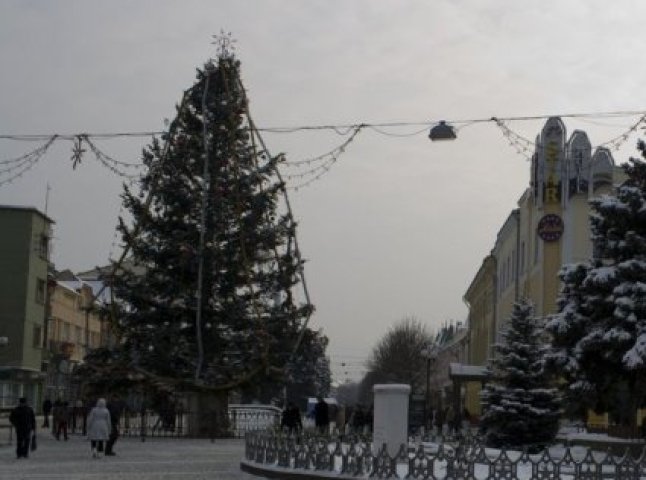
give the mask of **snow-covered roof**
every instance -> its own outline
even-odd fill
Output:
[[[105,304],[109,304],[111,300],[110,291],[109,287],[104,288],[104,283],[100,281],[72,280],[58,280],[57,283],[63,287],[75,292],[78,292],[82,285],[86,285],[90,287],[95,298],[95,301]],[[100,295],[96,296],[100,293]]]
[[[469,379],[484,379],[489,376],[488,371],[486,366],[472,365],[468,365],[457,363],[449,363],[449,377],[453,378],[455,377]]]

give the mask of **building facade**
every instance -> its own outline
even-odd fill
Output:
[[[0,407],[8,407],[16,404],[19,397],[24,396],[34,405],[38,405],[42,394],[42,368],[48,295],[48,277],[51,231],[54,221],[33,207],[0,206],[0,223],[3,233],[0,237],[0,337],[7,337],[7,344],[0,347]]]
[[[76,394],[75,387],[72,383],[72,375],[75,367],[82,362],[88,351],[101,346],[104,339],[103,326],[100,315],[100,303],[96,301],[92,287],[68,272],[64,272],[54,280],[50,293],[50,309],[47,340],[48,352],[46,389],[46,394],[50,399],[61,398],[70,399]]]
[[[577,130],[567,139],[565,126],[559,117],[549,118],[537,138],[531,164],[530,184],[521,195],[516,208],[509,215],[499,231],[494,246],[463,297],[469,308],[468,324],[469,332],[469,362],[475,365],[485,365],[492,352],[492,345],[500,339],[500,333],[508,322],[514,302],[526,297],[534,304],[534,316],[543,317],[556,312],[556,303],[560,289],[559,271],[564,264],[588,260],[592,254],[591,233],[589,223],[589,199],[609,193],[624,180],[623,170],[615,166],[614,160],[608,148],[599,147],[593,153],[591,144],[585,132]],[[467,403],[473,407],[479,404],[479,387],[470,386],[467,393]]]

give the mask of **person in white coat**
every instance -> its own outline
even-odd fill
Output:
[[[110,413],[106,406],[106,401],[104,398],[100,398],[97,402],[96,406],[91,410],[87,420],[87,431],[88,437],[91,442],[92,456],[95,458],[102,454],[104,444],[109,438],[111,431],[111,422]]]

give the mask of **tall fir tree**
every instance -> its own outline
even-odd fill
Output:
[[[550,379],[544,368],[544,355],[549,347],[543,339],[544,332],[541,320],[532,316],[533,307],[524,300],[515,304],[507,328],[502,332],[503,343],[494,346],[494,356],[490,363],[491,380],[482,391],[481,398],[484,412],[481,419],[481,428],[484,434],[486,444],[493,447],[518,448],[526,447],[531,449],[541,447],[550,443],[557,434],[560,415],[560,403],[557,389],[551,387]]]
[[[268,375],[258,381],[253,382],[242,389],[242,403],[250,403],[255,400],[264,403],[276,403],[281,400],[293,401],[304,409],[308,397],[319,395],[325,397],[329,395],[331,384],[330,360],[326,355],[326,351],[329,340],[321,331],[309,329],[305,330],[299,349],[289,362],[284,372],[280,370],[279,375]]]
[[[186,91],[162,143],[156,139],[143,151],[143,160],[149,171],[141,180],[139,196],[125,188],[123,200],[133,219],[134,227],[130,229],[122,220],[120,228],[124,242],[130,246],[132,268],[122,268],[111,284],[121,307],[114,326],[123,341],[117,346],[122,362],[151,382],[190,392],[225,392],[269,376],[283,382],[287,364],[313,307],[299,300],[295,290],[300,280],[301,261],[295,248],[295,222],[279,201],[286,188],[277,172],[278,157],[271,157],[258,149],[249,116],[246,94],[240,78],[240,64],[224,41],[215,61],[198,70],[196,83]]]
[[[623,166],[628,179],[617,190],[615,195],[607,195],[591,200],[591,219],[593,258],[588,262],[565,266],[560,272],[563,288],[558,303],[558,313],[552,316],[546,327],[552,335],[553,350],[549,361],[566,379],[567,396],[576,407],[613,412],[616,421],[634,426],[636,421],[636,412],[646,399],[646,164],[639,158]],[[638,146],[642,156],[646,158],[646,145],[641,141]]]

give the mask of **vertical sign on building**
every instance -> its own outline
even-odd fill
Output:
[[[539,152],[539,167],[543,172],[542,199],[542,204],[558,204],[561,199],[564,158],[565,128],[560,118],[556,117],[550,117],[546,123],[542,131],[541,138],[541,148]]]

